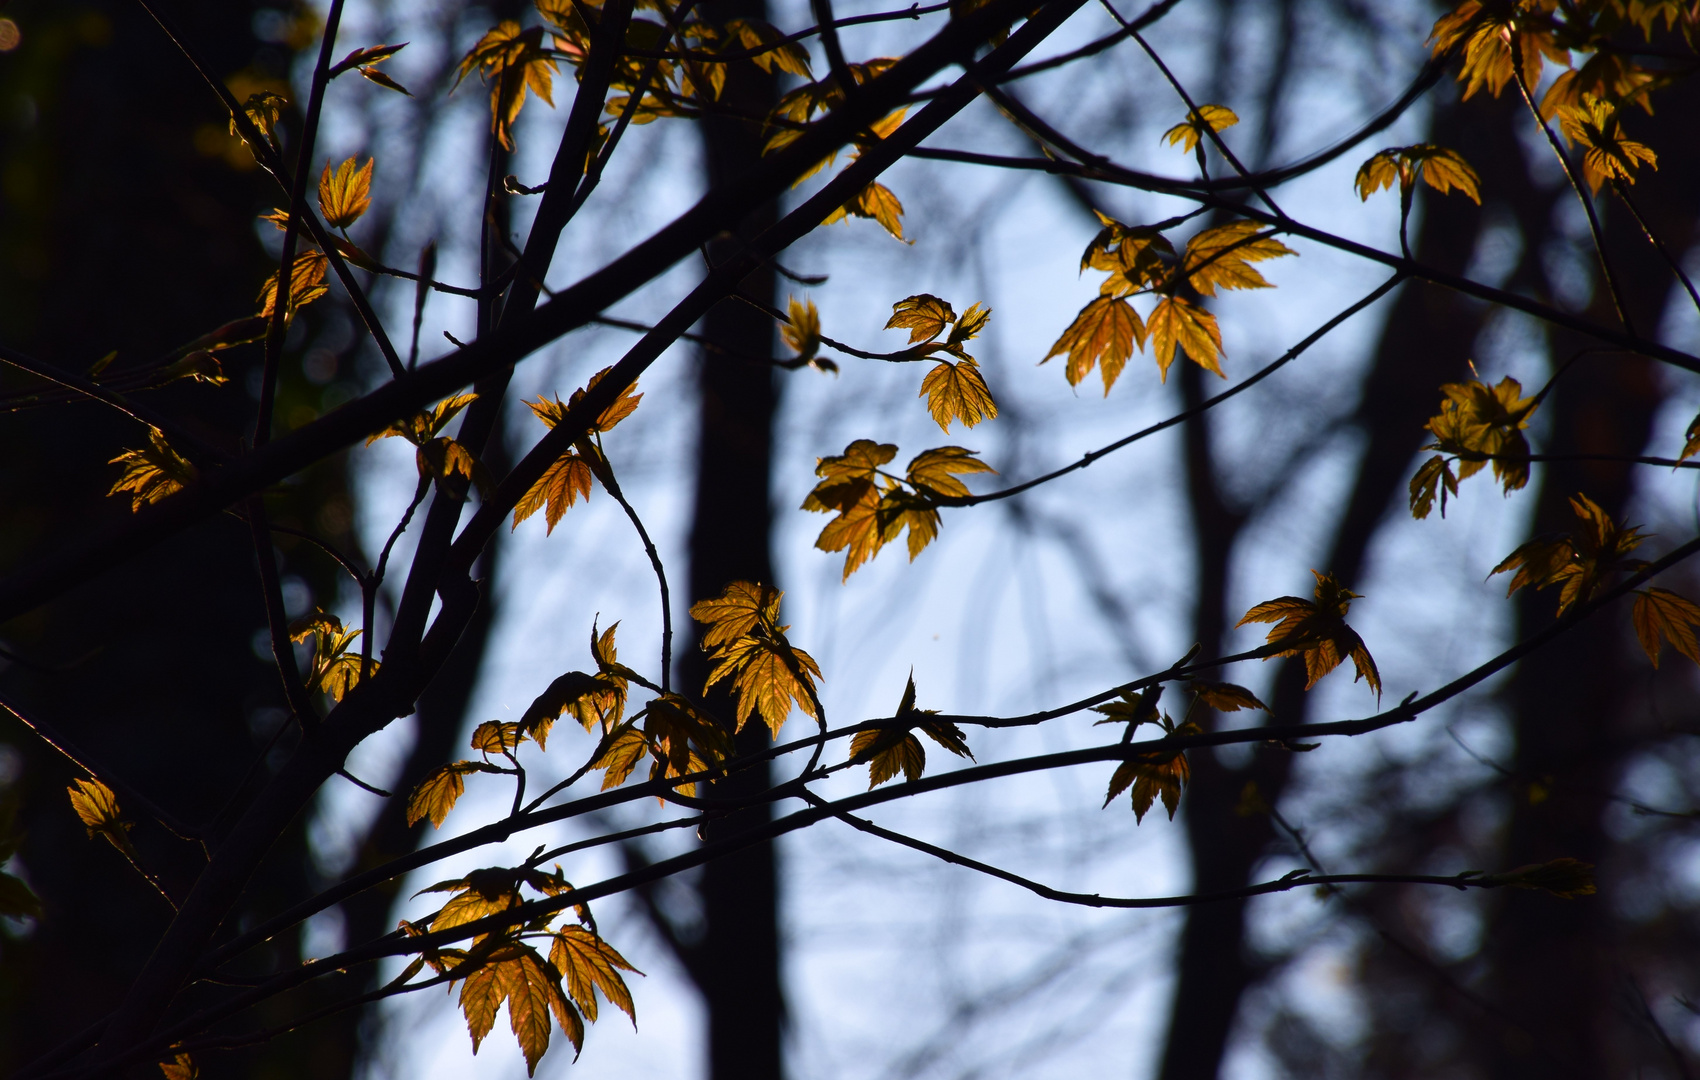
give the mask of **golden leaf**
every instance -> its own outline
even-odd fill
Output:
[[[1579,105],[1562,107],[1557,111],[1561,129],[1568,138],[1586,148],[1583,165],[1585,177],[1595,193],[1609,179],[1631,184],[1635,182],[1635,171],[1642,162],[1657,168],[1656,154],[1644,144],[1624,137],[1615,105],[1589,94],[1582,97]]]
[[[326,294],[328,287],[323,283],[328,265],[327,257],[320,250],[309,248],[296,254],[291,264],[289,300],[285,318],[292,318],[296,311]],[[259,295],[261,317],[270,318],[275,308],[278,276],[275,272],[267,278]]]
[[[1238,711],[1242,709],[1257,709],[1267,712],[1268,708],[1252,691],[1236,684],[1195,679],[1188,687],[1197,697],[1198,701],[1218,711],[1225,712]]]
[[[67,789],[73,810],[85,826],[90,840],[98,835],[103,836],[122,852],[133,859],[136,855],[127,835],[132,824],[121,819],[121,812],[115,795],[112,790],[99,780],[92,778],[88,780],[78,780]]]
[[[1131,786],[1130,798],[1137,824],[1142,824],[1143,816],[1160,796],[1171,821],[1177,811],[1181,793],[1190,779],[1190,768],[1183,750],[1150,752],[1134,756],[1118,765],[1109,783],[1104,805],[1108,805],[1117,795]],[[1176,728],[1168,717],[1164,715],[1159,723],[1167,733],[1178,736],[1201,734],[1203,730],[1189,721]]]
[[[739,731],[752,712],[757,712],[775,736],[795,705],[813,718],[818,715],[813,698],[814,681],[822,677],[817,663],[805,652],[790,645],[777,618],[782,593],[770,586],[742,581],[731,583],[719,598],[697,602],[689,611],[693,618],[709,626],[701,645],[715,665],[704,688],[730,677],[738,702],[735,726]]]
[[[475,1054],[492,1028],[503,999],[500,987],[500,978],[494,966],[485,966],[468,974],[462,985],[458,1003],[466,1019]]]
[[[1095,366],[1099,366],[1107,395],[1136,347],[1143,349],[1148,327],[1127,300],[1101,296],[1084,307],[1041,362],[1065,353],[1069,356],[1065,375],[1071,385],[1078,385]]]
[[[1438,493],[1442,518],[1444,518],[1448,496],[1456,496],[1458,492],[1458,478],[1453,473],[1449,462],[1443,456],[1437,455],[1427,460],[1418,470],[1409,483],[1409,505],[1413,517],[1420,520],[1427,517],[1434,505]]]
[[[901,218],[904,211],[902,204],[888,188],[877,182],[870,182],[853,199],[834,211],[823,220],[822,225],[829,225],[854,217],[877,221],[886,231],[899,240],[904,240]]]
[[[924,451],[910,460],[906,470],[908,483],[921,493],[954,498],[970,495],[968,488],[955,474],[997,473],[995,469],[975,457],[975,452],[958,446],[945,446]]]
[[[263,136],[269,139],[274,138],[274,132],[283,110],[287,103],[287,99],[280,95],[269,91],[261,91],[250,94],[243,106],[243,112]],[[241,132],[233,116],[229,125],[230,135],[241,137]]]
[[[318,194],[322,216],[331,227],[345,230],[369,209],[371,182],[375,159],[369,157],[364,166],[357,166],[357,158],[351,157],[338,166],[334,174],[328,161],[319,180]]]
[[[1468,478],[1490,464],[1506,495],[1524,486],[1529,478],[1529,446],[1522,432],[1539,406],[1538,398],[1522,398],[1520,382],[1507,376],[1492,388],[1479,380],[1443,384],[1441,412],[1430,419],[1424,427],[1436,436],[1436,442],[1426,447],[1459,457],[1458,482]]]
[[[1225,378],[1218,362],[1222,354],[1221,334],[1214,315],[1178,297],[1163,297],[1146,322],[1152,341],[1153,353],[1164,381],[1174,358],[1177,347],[1184,349],[1188,357],[1204,369]]]
[[[559,69],[543,47],[544,27],[522,28],[513,20],[504,20],[484,35],[461,61],[457,69],[455,86],[475,69],[485,78],[494,77],[491,91],[492,129],[505,149],[513,150],[512,127],[530,90],[552,107],[552,74]]]
[[[1203,104],[1195,111],[1189,111],[1186,119],[1167,130],[1162,137],[1172,146],[1181,145],[1184,152],[1191,153],[1206,136],[1207,131],[1220,132],[1239,123],[1237,115],[1228,107],[1212,104]]]
[[[545,748],[548,735],[554,721],[565,712],[579,722],[587,731],[598,726],[606,730],[619,723],[626,699],[626,686],[623,679],[574,671],[558,677],[527,707],[518,724],[536,740],[540,749]]]
[[[1480,178],[1458,151],[1431,144],[1418,144],[1410,146],[1389,148],[1376,153],[1361,166],[1356,176],[1355,187],[1362,201],[1383,188],[1391,188],[1397,180],[1403,198],[1419,177],[1442,195],[1456,190],[1480,204]]]
[[[516,504],[512,525],[513,529],[541,508],[546,508],[547,533],[551,533],[566,511],[581,497],[588,500],[593,472],[587,460],[576,453],[570,451],[552,463]]]
[[[1265,659],[1283,656],[1302,656],[1307,666],[1307,690],[1350,656],[1357,671],[1353,682],[1363,678],[1379,697],[1381,690],[1379,672],[1363,641],[1344,621],[1351,601],[1360,595],[1340,586],[1330,574],[1313,571],[1316,582],[1314,603],[1297,597],[1285,596],[1253,606],[1235,626],[1243,626],[1249,623],[1275,623],[1266,638],[1267,644],[1283,646]]]
[[[520,946],[517,957],[495,965],[506,997],[511,1026],[527,1063],[528,1076],[534,1075],[537,1064],[548,1048],[552,1028],[551,1011],[560,1017],[570,1006],[565,1001],[558,974],[530,946]],[[564,1026],[576,1050],[582,1048],[582,1026]]]
[[[893,314],[884,329],[908,329],[910,334],[909,342],[913,344],[935,338],[956,320],[956,315],[950,304],[938,297],[928,294],[917,294],[893,304]]]
[[[194,1063],[189,1052],[178,1052],[172,1061],[158,1063],[160,1068],[166,1080],[198,1080],[199,1072],[198,1066]]]
[[[592,767],[604,771],[602,790],[608,790],[624,783],[650,748],[644,734],[632,722],[618,726],[604,738]]]
[[[971,428],[983,420],[997,417],[997,407],[975,361],[970,357],[955,363],[943,360],[931,370],[923,381],[919,396],[927,396],[929,410],[934,420],[948,433],[951,421],[959,420]]]
[[[911,563],[937,535],[940,525],[940,517],[934,503],[924,495],[894,488],[882,496],[875,510],[875,521],[879,530],[881,546],[894,540],[903,529],[908,529],[907,544]]]
[[[1619,528],[1602,508],[1580,492],[1570,500],[1573,511],[1584,526],[1577,533],[1538,537],[1518,547],[1491,571],[1491,575],[1516,570],[1506,596],[1525,586],[1543,589],[1554,584],[1562,586],[1557,614],[1561,616],[1573,605],[1588,600],[1605,578],[1615,571],[1640,569],[1645,563],[1626,556],[1644,540],[1639,527]]]
[[[776,623],[783,592],[769,585],[739,581],[729,584],[718,598],[702,600],[693,605],[689,612],[693,619],[706,625],[707,629],[701,645],[706,650],[718,649],[752,633],[761,625]]]
[[[561,973],[567,994],[588,1020],[594,1022],[598,1016],[597,991],[611,1004],[625,1012],[635,1025],[635,1008],[629,989],[619,972],[623,970],[642,974],[608,943],[587,928],[568,926],[556,931],[550,950],[550,963]]]
[[[441,766],[425,777],[415,788],[408,800],[405,817],[407,826],[411,826],[426,818],[436,827],[440,828],[447,815],[464,792],[464,776],[472,773],[493,771],[490,767],[478,762],[458,761]]]
[[[1633,620],[1638,640],[1655,668],[1658,666],[1661,634],[1684,656],[1700,666],[1700,647],[1693,628],[1700,625],[1700,606],[1675,593],[1659,588],[1650,588],[1638,591],[1633,610]]]
[[[635,381],[620,391],[616,398],[600,413],[590,427],[591,433],[607,433],[622,420],[633,413],[643,398],[643,393],[634,393],[637,385]],[[551,405],[540,397],[537,403],[527,403],[538,417],[552,429],[563,413],[558,401]],[[570,396],[566,408],[573,408],[614,369],[610,366],[602,369],[591,376],[583,389],[577,390]]]
[[[402,437],[417,447],[421,447],[434,438],[440,435],[444,428],[466,407],[479,396],[473,392],[463,392],[440,401],[432,409],[420,412],[392,423],[387,427],[368,437],[366,445],[370,445],[380,439],[391,437]]]
[[[351,649],[362,630],[345,628],[338,617],[316,610],[290,626],[291,640],[301,642],[311,638],[314,642],[314,655],[305,681],[307,692],[323,692],[337,702],[360,681],[362,657]],[[381,664],[375,659],[369,662],[374,673]]]
[[[749,59],[763,71],[771,73],[776,69],[812,81],[808,52],[795,42],[789,41],[772,25],[758,19],[739,18],[730,20],[724,25],[726,37],[723,49],[730,50],[735,48],[747,51],[763,50]]]
[[[1194,289],[1204,296],[1215,296],[1217,288],[1234,289],[1267,288],[1272,286],[1249,264],[1296,253],[1269,234],[1260,234],[1261,224],[1255,221],[1241,220],[1201,231],[1188,244],[1182,264]]]
[[[818,549],[828,552],[846,551],[842,575],[843,580],[876,554],[886,541],[883,536],[879,517],[880,495],[869,485],[866,494],[847,506],[832,508],[840,511],[839,516],[824,526],[815,544]]]
[[[870,766],[869,790],[894,778],[901,771],[907,781],[914,781],[923,774],[925,766],[925,752],[921,742],[911,733],[906,731],[869,730],[856,733],[851,742],[851,760],[856,761],[866,759]]]
[[[198,470],[171,447],[160,430],[150,426],[147,447],[129,450],[110,460],[107,464],[123,464],[124,471],[108,492],[109,496],[127,492],[131,495],[133,512],[139,511],[144,505],[156,503],[198,479]]]
[[[781,340],[797,355],[798,360],[809,360],[815,357],[821,347],[821,334],[819,312],[811,299],[799,304],[795,297],[789,297],[788,302],[788,321],[780,325]]]

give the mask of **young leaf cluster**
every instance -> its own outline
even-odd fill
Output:
[[[1529,479],[1530,447],[1523,432],[1540,404],[1540,396],[1523,398],[1521,383],[1507,375],[1493,388],[1479,380],[1443,384],[1441,411],[1424,425],[1436,439],[1423,449],[1440,451],[1421,465],[1409,484],[1409,507],[1415,519],[1427,518],[1438,499],[1443,518],[1448,497],[1457,495],[1459,482],[1490,466],[1506,495],[1523,487]]]
[[[906,530],[911,562],[937,536],[940,525],[939,507],[945,500],[966,497],[970,492],[957,475],[996,472],[969,450],[951,445],[924,451],[911,460],[903,478],[882,470],[897,454],[897,446],[861,439],[852,442],[841,455],[819,458],[815,474],[822,478],[802,504],[803,510],[837,513],[817,538],[816,547],[827,552],[845,551],[844,579]]]
[[[1099,297],[1083,307],[1041,362],[1066,354],[1065,374],[1071,386],[1080,384],[1097,366],[1107,395],[1136,349],[1143,352],[1148,338],[1163,381],[1180,350],[1206,370],[1221,377],[1222,337],[1215,315],[1179,293],[1187,286],[1197,295],[1215,297],[1219,289],[1252,289],[1273,287],[1252,264],[1295,253],[1257,222],[1239,219],[1195,233],[1180,256],[1158,228],[1128,226],[1099,212],[1102,227],[1081,256],[1081,270],[1094,269],[1109,275],[1100,285]],[[1144,319],[1128,298],[1143,295],[1158,296],[1157,304]]]

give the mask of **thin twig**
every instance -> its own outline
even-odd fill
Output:
[[[626,514],[640,538],[657,579],[660,598],[662,622],[661,669],[661,693],[670,693],[673,630],[671,618],[669,589],[664,568],[656,547],[637,513],[622,491],[606,454],[602,452],[601,437],[597,435],[597,448],[602,458],[600,463],[603,474],[600,478],[605,488]]]
[[[1521,97],[1557,159],[1587,217],[1598,261],[1616,311],[1625,332],[1632,338],[1637,336],[1621,291],[1606,254],[1602,228],[1592,200],[1584,191],[1573,164],[1535,104],[1523,72],[1517,31],[1512,29],[1510,43],[1512,73]]]

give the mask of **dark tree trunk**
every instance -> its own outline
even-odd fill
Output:
[[[700,356],[700,421],[695,508],[690,538],[690,592],[692,601],[719,595],[731,581],[773,582],[769,545],[772,420],[778,395],[772,367],[742,358],[771,356],[775,337],[772,320],[749,305],[727,300],[704,318],[703,333],[732,354],[709,351]],[[774,846],[763,844],[706,865],[699,883],[704,929],[688,964],[707,1005],[710,1080],[780,1080],[784,1008],[780,969],[778,884]],[[760,126],[724,116],[706,120],[703,131],[709,184],[719,186],[760,159]],[[764,115],[776,99],[776,81],[745,64],[730,68],[722,101],[744,115]],[[717,798],[754,796],[771,784],[771,770],[765,763],[712,785]],[[709,246],[709,259],[717,261],[776,220],[777,208],[770,203],[744,221],[736,235]],[[706,17],[718,21],[735,17],[768,18],[763,0],[726,0],[710,5]],[[718,839],[770,819],[771,808],[767,804],[715,822],[708,834]],[[684,689],[700,693],[708,670],[693,634],[681,660]],[[773,271],[764,269],[743,281],[744,292],[767,303],[775,295]],[[740,754],[765,748],[770,737],[757,718],[736,737]],[[731,718],[735,711],[721,684],[704,698],[716,715]]]
[[[258,286],[275,267],[257,241],[253,218],[281,197],[226,129],[217,101],[137,4],[93,0],[77,5],[14,3],[7,9],[25,38],[0,68],[0,98],[13,103],[0,138],[0,336],[7,345],[78,373],[115,348],[109,376],[149,363],[195,335],[255,311]],[[287,716],[276,669],[250,646],[265,624],[254,551],[244,524],[220,516],[4,628],[3,645],[40,668],[8,663],[0,671],[0,691],[83,747],[97,770],[107,770],[215,843],[227,807],[256,790],[270,769],[261,752]],[[64,789],[84,774],[7,716],[0,728],[28,836],[18,861],[45,904],[45,916],[28,932],[0,929],[0,1073],[11,1074],[120,998],[171,910],[107,843],[87,838]],[[8,415],[0,439],[5,526],[0,529],[0,564],[130,513],[128,500],[104,497],[119,472],[107,459],[147,438],[142,427],[99,405],[76,403]],[[148,395],[148,402],[214,444],[234,450],[253,422],[254,401],[246,389],[260,350],[248,346],[221,354],[229,386],[175,385]],[[233,2],[198,11],[191,33],[220,76],[281,89],[290,55],[254,40],[251,4]],[[308,346],[329,348],[347,377],[351,340],[333,301],[323,301],[297,318],[280,381],[280,428],[316,415],[323,391],[303,374],[298,357]],[[340,455],[266,501],[272,519],[344,546],[351,541]],[[297,823],[272,851],[231,923],[274,912],[307,892],[312,874],[304,827]],[[203,1075],[334,1075],[345,1063],[298,1040],[207,1057]],[[130,799],[119,799],[141,857],[180,897],[204,863],[197,847],[171,836]],[[317,551],[279,534],[284,573],[301,579],[319,604],[330,605],[341,573]],[[287,934],[258,952],[259,962],[296,960],[297,938]],[[41,388],[9,370],[0,374],[0,393]],[[191,657],[194,677],[179,677]]]

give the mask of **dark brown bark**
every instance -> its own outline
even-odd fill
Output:
[[[703,320],[702,332],[733,355],[708,350],[699,355],[699,428],[695,510],[690,537],[690,594],[692,601],[719,595],[732,580],[773,582],[770,552],[772,419],[778,398],[773,368],[736,357],[773,355],[774,329],[771,319],[747,304],[725,300]],[[698,883],[704,925],[689,965],[707,1006],[710,1080],[779,1080],[783,1072],[781,1048],[784,1008],[780,969],[778,879],[775,848],[768,842],[707,865]],[[760,157],[761,135],[757,125],[724,117],[705,120],[703,132],[708,182],[716,186],[741,173]],[[723,101],[746,115],[763,115],[776,99],[776,80],[744,65],[730,68]],[[709,260],[721,258],[777,220],[777,207],[769,202],[744,219],[734,236],[708,246]],[[714,784],[718,797],[748,797],[770,786],[772,770],[764,764]],[[763,804],[713,823],[704,836],[715,840],[770,820],[772,808]],[[699,694],[708,668],[692,633],[680,663],[685,691]],[[704,16],[716,21],[735,17],[768,18],[763,0],[729,0],[708,5]],[[767,303],[774,296],[774,274],[765,268],[743,280],[743,292]],[[767,746],[769,734],[756,718],[736,738],[740,754]],[[704,698],[716,715],[731,719],[735,710],[723,683]]]

